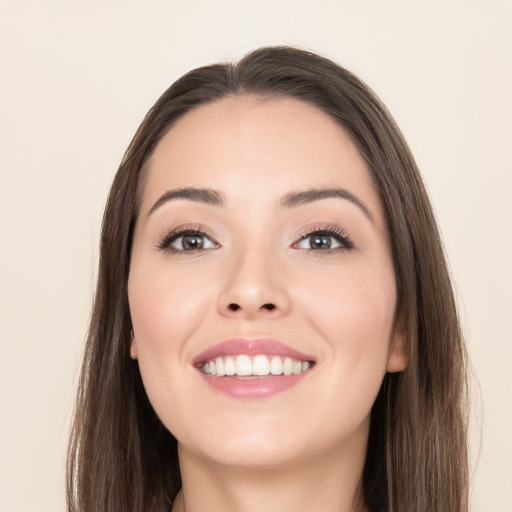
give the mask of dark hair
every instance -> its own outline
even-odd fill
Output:
[[[127,293],[132,237],[145,175],[145,165],[160,140],[180,117],[199,105],[238,95],[250,95],[262,98],[291,97],[313,105],[329,115],[349,133],[366,162],[382,201],[390,236],[398,296],[397,311],[405,330],[409,363],[405,372],[386,375],[372,410],[369,438],[362,485],[366,506],[373,512],[468,512],[468,482],[465,353],[451,283],[434,215],[419,172],[404,138],[386,108],[360,79],[331,61],[307,51],[286,47],[268,47],[254,51],[235,64],[217,64],[193,70],[176,81],[159,99],[142,122],[123,159],[110,191],[102,226],[98,283],[82,367],[68,459],[68,510],[75,512],[144,512],[169,510],[181,486],[176,441],[156,416],[146,396],[136,361],[128,357],[131,325]]]

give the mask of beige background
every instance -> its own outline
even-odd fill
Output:
[[[190,68],[217,60],[237,58],[258,45],[281,43],[297,44],[326,54],[360,75],[382,98],[400,123],[422,170],[439,218],[460,299],[468,341],[481,390],[481,399],[476,399],[472,443],[474,464],[473,507],[474,511],[512,512],[510,493],[512,449],[512,327],[512,226],[512,2],[508,0],[308,0],[52,1],[0,0],[0,294],[1,319],[0,412],[0,511],[63,511],[65,450],[82,344],[85,335],[96,268],[99,224],[108,186],[127,144],[143,115],[167,85]]]

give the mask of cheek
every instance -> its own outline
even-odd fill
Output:
[[[139,368],[147,395],[156,413],[171,432],[179,431],[175,425],[177,416],[172,412],[178,407],[182,412],[193,405],[187,388],[189,382],[182,377],[192,370],[186,358],[188,342],[197,331],[204,317],[204,309],[207,304],[211,304],[211,293],[209,287],[201,286],[199,275],[189,272],[170,272],[155,265],[150,269],[137,268],[130,276],[128,287],[129,302],[135,338]],[[190,410],[187,415],[194,414]]]
[[[130,276],[128,291],[131,317],[138,344],[139,351],[149,349],[156,351],[179,350],[182,344],[194,329],[201,318],[202,308],[211,300],[209,288],[201,284],[200,279],[196,278],[194,273],[177,271],[173,272],[161,270],[156,266],[149,271],[143,272],[139,271]]]
[[[366,268],[360,270],[356,267],[348,271],[327,276],[320,282],[316,280],[315,294],[307,299],[308,307],[303,309],[309,312],[308,319],[325,339],[332,353],[332,358],[345,368],[373,371],[378,369],[380,373],[384,374],[392,333],[396,302],[396,292],[393,272],[371,271]]]

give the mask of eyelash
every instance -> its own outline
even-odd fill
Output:
[[[335,239],[340,245],[340,247],[329,249],[320,250],[310,249],[302,249],[317,255],[322,255],[336,252],[349,251],[354,248],[354,244],[348,234],[342,230],[336,227],[328,225],[321,225],[304,231],[300,233],[300,237],[298,241],[293,244],[296,245],[300,242],[314,235],[326,235]]]
[[[301,249],[319,255],[352,250],[354,245],[350,237],[342,230],[333,226],[328,226],[322,225],[299,233],[299,239],[291,246],[294,247],[299,243],[314,235],[325,235],[334,238],[341,246],[331,249],[325,249],[321,250],[315,249]],[[219,246],[219,244],[215,239],[208,231],[201,227],[188,227],[186,228],[179,228],[172,231],[163,237],[156,247],[158,250],[178,254],[197,252],[208,249],[188,250],[177,249],[170,247],[173,242],[179,238],[185,236],[196,236],[208,238],[214,245]]]
[[[207,238],[217,246],[219,246],[218,242],[215,239],[207,230],[202,227],[188,227],[184,228],[179,228],[172,231],[163,237],[156,247],[159,250],[169,252],[175,254],[198,252],[202,251],[200,249],[196,251],[171,248],[172,243],[179,238],[185,236],[195,236]]]

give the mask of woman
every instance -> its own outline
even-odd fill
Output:
[[[68,509],[74,511],[220,511],[287,510],[428,512],[467,511],[467,471],[464,352],[451,285],[434,217],[422,181],[406,143],[385,107],[359,79],[327,59],[296,49],[279,47],[256,50],[234,65],[214,65],[192,71],[172,85],[149,112],[130,145],[112,185],[103,223],[98,284],[85,354],[68,461]]]

